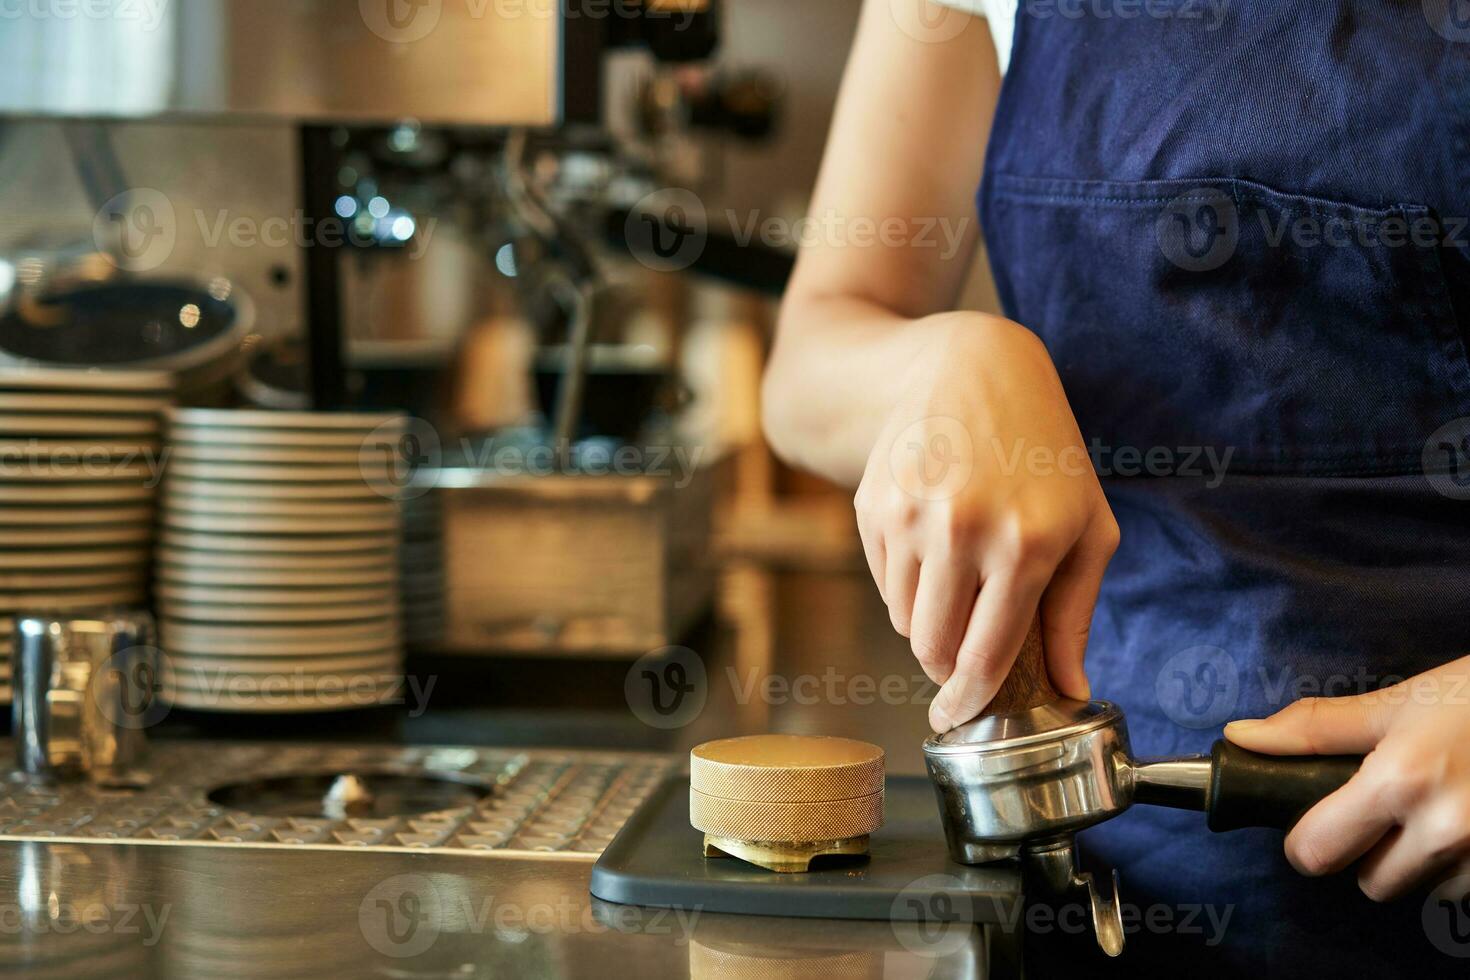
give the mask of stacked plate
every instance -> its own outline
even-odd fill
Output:
[[[173,379],[166,373],[0,368],[0,699],[9,701],[13,621],[16,614],[145,604],[155,501],[161,469],[161,414],[173,399]]]
[[[401,581],[405,639],[409,648],[432,648],[442,640],[445,621],[444,602],[445,585],[442,506],[433,492],[404,501],[403,545],[400,554]]]
[[[402,678],[398,545],[401,532],[397,496],[391,482],[394,449],[407,424],[403,416],[253,411],[175,410],[168,419],[169,463],[163,494],[155,573],[155,594],[164,651],[163,689],[173,704],[196,709],[241,712],[325,711],[371,706],[397,694]]]

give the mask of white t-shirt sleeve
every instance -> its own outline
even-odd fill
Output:
[[[1018,0],[936,0],[943,5],[985,17],[996,47],[1001,72],[1006,70],[1010,57]]]

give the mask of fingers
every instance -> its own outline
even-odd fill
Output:
[[[1335,698],[1308,698],[1297,701],[1266,719],[1250,719],[1233,722],[1225,726],[1224,734],[1233,743],[1253,751],[1281,755],[1366,753],[1380,741],[1391,718],[1392,711],[1389,699],[1378,697],[1374,694]]]
[[[1360,857],[1396,826],[1396,819],[1380,799],[1380,786],[1373,773],[1360,771],[1342,787],[1319,802],[1307,812],[1287,836],[1285,843],[1286,856],[1295,869],[1304,875],[1317,876],[1340,871]]]
[[[1288,834],[1285,847],[1288,860],[1304,874],[1317,875],[1339,871],[1358,860],[1359,885],[1368,897],[1382,902],[1401,896],[1425,880],[1461,866],[1470,853],[1470,786],[1463,751],[1468,721],[1447,680],[1459,677],[1460,665],[1449,665],[1393,686],[1355,697],[1302,700],[1265,720],[1227,725],[1226,734],[1234,743],[1262,752],[1301,754],[1367,753],[1357,773],[1340,789],[1315,805]]]
[[[1368,757],[1362,769],[1343,786],[1310,809],[1289,833],[1284,847],[1288,859],[1297,870],[1305,875],[1322,875],[1342,870],[1384,840],[1397,836],[1398,810],[1390,796],[1396,774],[1392,763],[1384,764],[1381,752]],[[1301,699],[1266,719],[1237,721],[1226,725],[1224,733],[1231,742],[1253,751],[1283,755],[1370,753],[1382,740],[1391,719],[1391,700],[1373,694],[1354,697]]]
[[[1058,569],[1042,598],[1041,609],[1044,641],[1050,677],[1061,694],[1080,700],[1090,698],[1090,686],[1084,670],[1084,658],[1093,615],[1105,570],[1118,545],[1118,528],[1111,515],[1103,514],[1095,531],[1089,530]]]
[[[929,718],[934,732],[943,733],[977,716],[994,696],[1013,665],[1036,614],[1043,583],[1020,579],[1012,573],[994,575],[982,584],[978,601],[959,648],[954,671],[931,704]]]
[[[1412,824],[1405,828],[1394,828],[1364,859],[1358,873],[1360,889],[1372,900],[1382,902],[1397,898],[1411,890],[1417,884],[1451,862],[1441,857],[1437,859],[1424,845],[1427,843],[1421,833],[1417,833]]]
[[[914,605],[910,636],[913,653],[929,679],[938,685],[944,684],[952,675],[959,647],[975,605],[978,589],[978,574],[972,561],[928,559],[921,566]]]
[[[907,638],[911,634],[914,603],[920,571],[919,559],[910,551],[897,547],[888,547],[886,557],[885,582],[883,594],[888,606],[892,623],[896,631]]]
[[[860,520],[858,524],[859,535],[871,575],[886,604],[886,550],[882,534],[875,529],[869,529],[865,522]]]
[[[1450,794],[1413,813],[1401,829],[1388,835],[1364,860],[1359,870],[1359,883],[1363,892],[1374,901],[1387,901],[1401,896],[1425,880],[1457,864],[1470,844],[1470,799],[1462,792]]]

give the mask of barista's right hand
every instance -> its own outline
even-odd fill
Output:
[[[1103,573],[1119,542],[1119,529],[1102,492],[1051,359],[1037,336],[1010,320],[974,313],[949,313],[920,320],[910,327],[931,335],[906,370],[905,397],[892,412],[871,454],[855,500],[865,554],[896,629],[911,640],[913,652],[929,679],[942,686],[930,709],[930,726],[942,733],[980,714],[1005,679],[1040,606],[1050,675],[1060,694],[1084,700],[1090,694],[1082,660]]]

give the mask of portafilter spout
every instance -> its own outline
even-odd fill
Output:
[[[1038,619],[999,695],[979,718],[924,742],[925,763],[935,788],[950,856],[958,863],[977,864],[1020,857],[1029,883],[1054,897],[1086,897],[1100,946],[1111,956],[1122,952],[1123,936],[1115,872],[1111,895],[1101,894],[1089,875],[1078,873],[1073,834],[1117,815],[1136,802],[1205,812],[1210,830],[1223,831],[1247,827],[1290,828],[1312,805],[1345,783],[1361,765],[1362,757],[1270,757],[1251,752],[1220,740],[1208,756],[1141,761],[1132,758],[1123,712],[1107,701],[1084,702],[1058,697],[1048,682]]]

